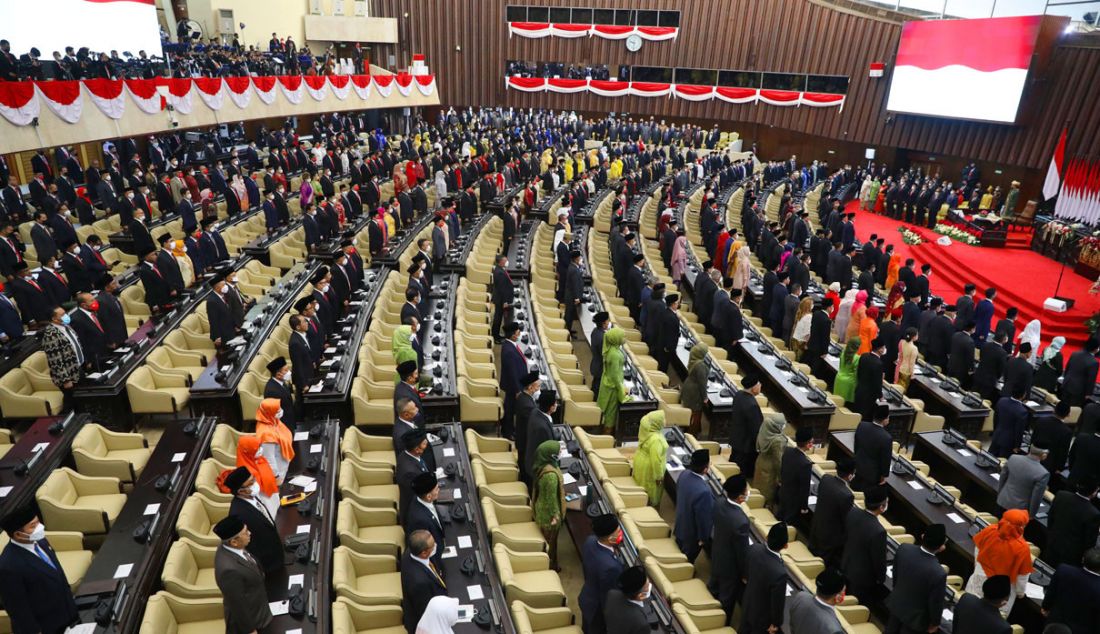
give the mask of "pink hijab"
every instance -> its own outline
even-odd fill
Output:
[[[868,296],[867,291],[861,290],[857,292],[855,300],[851,308],[851,314],[856,314],[859,309],[866,307]]]

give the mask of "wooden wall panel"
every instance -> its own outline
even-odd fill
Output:
[[[372,15],[399,18],[399,44],[378,49],[396,54],[397,66],[408,65],[412,53],[425,53],[429,66],[438,74],[442,103],[458,106],[542,107],[600,113],[615,112],[715,121],[753,141],[748,131],[775,128],[883,149],[890,147],[974,159],[1020,168],[1045,168],[1063,123],[1072,121],[1070,152],[1100,156],[1100,49],[1080,35],[1067,37],[1055,51],[1045,77],[1028,91],[1027,104],[1036,114],[1023,126],[1010,126],[886,113],[885,106],[890,70],[900,32],[898,24],[843,12],[805,0],[588,0],[572,3],[561,0],[529,0],[513,4],[681,10],[681,33],[676,41],[646,43],[636,55],[627,52],[623,43],[595,37],[573,40],[553,37],[536,40],[508,36],[504,13],[507,0],[371,0]],[[607,98],[589,94],[524,93],[504,88],[504,63],[511,59],[616,65],[620,64],[735,69],[850,76],[850,85],[845,109],[729,104],[721,101],[695,102],[664,98]],[[983,99],[981,94],[969,94],[965,86],[944,86],[944,99]],[[887,76],[876,80],[866,76],[871,61],[887,61]]]

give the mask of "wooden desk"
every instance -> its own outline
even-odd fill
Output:
[[[931,365],[919,360],[907,392],[924,400],[926,412],[944,416],[946,426],[956,429],[968,437],[975,438],[981,434],[982,427],[991,410],[982,403],[980,396],[973,394],[967,395],[958,387],[957,382],[936,371]]]
[[[414,220],[410,226],[397,229],[377,255],[373,256],[371,261],[372,265],[384,266],[395,269],[399,267],[399,259],[427,227],[432,224],[434,216],[434,210],[429,210],[429,212]]]
[[[432,377],[432,386],[421,398],[426,420],[435,422],[452,420],[458,417],[459,402],[455,369],[454,335],[455,315],[459,277],[456,273],[446,274],[438,273],[433,276],[432,307],[429,315],[420,326],[426,333],[422,340],[425,363],[420,375]]]
[[[890,420],[887,428],[895,440],[902,444],[908,444],[915,420],[916,414],[915,408],[904,399],[903,395],[896,391],[884,379],[883,390],[883,400],[890,406]],[[817,376],[825,381],[832,386],[839,371],[840,361],[839,357],[841,350],[837,344],[830,343],[829,352],[823,357],[819,367]]]
[[[70,453],[72,443],[80,429],[90,421],[88,415],[70,412],[64,417],[38,418],[23,434],[0,460],[0,518],[34,500],[36,491],[50,474],[64,463],[71,464]]]

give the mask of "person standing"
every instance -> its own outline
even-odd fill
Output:
[[[652,587],[642,566],[638,565],[623,570],[618,579],[618,587],[610,590],[605,601],[604,618],[607,628],[607,634],[649,634],[651,630],[646,613],[645,603],[650,596]]]
[[[879,519],[888,509],[888,493],[886,487],[876,486],[866,491],[863,508],[854,505],[849,509],[843,522],[844,538],[841,566],[848,580],[848,590],[859,599],[861,604],[873,608],[881,599],[887,572],[887,534]]]
[[[884,374],[882,356],[886,350],[880,337],[872,341],[870,352],[865,353],[860,356],[856,372],[855,409],[865,419],[874,416],[876,404],[882,397]]]
[[[435,552],[430,558],[437,568],[442,567],[442,548],[438,547],[444,544],[444,528],[439,518],[435,503],[439,496],[439,487],[436,475],[432,472],[422,472],[415,476],[412,482],[412,488],[415,498],[410,504],[403,525],[407,536],[418,530],[430,532],[437,546]]]
[[[1026,456],[1021,454],[1012,454],[1003,465],[999,478],[996,503],[1000,509],[1021,509],[1033,516],[1037,513],[1051,477],[1050,473],[1041,463],[1049,452],[1033,441]]]
[[[739,602],[744,588],[743,580],[747,574],[747,558],[749,546],[750,522],[742,506],[749,498],[748,484],[744,475],[738,474],[726,479],[723,483],[724,498],[714,503],[711,545],[711,574],[708,584],[709,591],[719,600],[726,615],[726,622],[731,622],[734,605]]]
[[[531,502],[535,522],[539,527],[547,543],[551,570],[560,572],[557,555],[558,549],[558,535],[565,516],[565,500],[563,475],[559,467],[560,442],[556,440],[546,440],[535,447],[533,467]]]
[[[780,474],[782,456],[787,446],[787,437],[784,432],[786,425],[786,420],[784,415],[780,413],[770,413],[765,419],[756,437],[756,450],[758,455],[755,465],[753,484],[762,494],[765,506],[771,506],[775,500]]]
[[[41,333],[41,343],[46,356],[47,364],[52,381],[64,395],[65,403],[62,408],[69,409],[69,402],[76,383],[82,378],[86,362],[85,355],[77,334],[70,326],[71,319],[64,309],[58,306],[52,309],[50,321]]]
[[[622,532],[616,517],[610,513],[595,517],[592,521],[592,534],[587,537],[581,549],[581,559],[584,577],[584,582],[578,600],[582,614],[583,634],[606,634],[607,625],[604,619],[604,611],[608,593],[616,587],[623,567],[617,556],[616,548],[622,540]]]
[[[447,587],[438,569],[431,559],[437,548],[435,540],[428,531],[416,530],[408,535],[408,547],[402,555],[400,570],[402,597],[403,623],[408,634],[415,634],[416,628],[428,605],[433,597],[447,595]]]
[[[1003,458],[1019,452],[1023,439],[1023,434],[1028,424],[1030,416],[1029,411],[1023,401],[1027,392],[1026,386],[1022,384],[1016,384],[1011,392],[1004,395],[998,400],[994,408],[994,427],[991,437],[989,451],[992,455]]]
[[[855,400],[856,376],[860,357],[857,353],[861,345],[861,339],[857,336],[848,341],[839,356],[839,367],[833,385],[833,392],[845,400],[845,404]]]
[[[946,531],[943,524],[932,524],[926,527],[919,546],[915,544],[901,544],[895,554],[893,572],[894,588],[885,602],[890,614],[885,634],[903,634],[933,632],[937,630],[942,616],[946,585],[946,574],[936,556],[945,549]]]
[[[860,491],[885,484],[892,458],[892,449],[893,438],[888,430],[890,411],[889,405],[882,403],[875,406],[873,421],[861,421],[857,427],[854,439],[854,456],[856,468],[856,476],[852,486],[855,490]]]
[[[807,529],[805,519],[809,514],[809,500],[812,471],[812,463],[807,456],[813,449],[813,428],[805,424],[797,429],[795,437],[795,447],[787,446],[781,457],[779,495],[779,519],[801,529]]]
[[[999,575],[989,578],[981,585],[981,598],[968,587],[956,604],[953,617],[953,628],[960,632],[980,632],[984,634],[1010,634],[1012,629],[1003,616],[1007,604],[1012,593],[1010,580],[1007,576]]]
[[[1006,602],[1000,609],[1002,616],[1007,618],[1017,597],[1024,594],[1029,576],[1034,569],[1029,544],[1024,538],[1023,534],[1030,517],[1026,510],[1010,509],[1005,511],[997,523],[988,525],[975,535],[973,539],[975,546],[975,568],[965,587],[966,592],[977,595],[987,580],[999,576],[1005,576],[1015,589],[1009,593]]]
[[[422,473],[434,473],[433,463],[428,462],[426,456],[433,456],[426,432],[422,429],[414,428],[404,433],[402,437],[402,445],[405,450],[396,454],[395,475],[394,480],[399,488],[399,497],[398,520],[402,524],[409,508],[416,498],[413,487],[413,483],[416,477]]]
[[[591,360],[589,369],[592,379],[593,393],[598,399],[603,372],[603,359],[602,355],[604,335],[610,324],[610,317],[608,312],[602,311],[594,314],[593,321],[595,326],[590,337]]]
[[[557,409],[557,392],[552,390],[540,391],[536,402],[537,409],[531,412],[527,424],[524,459],[522,467],[533,486],[537,479],[538,472],[535,466],[537,450],[542,443],[551,440],[555,440],[552,418]]]
[[[633,459],[632,476],[635,482],[646,491],[650,506],[659,507],[664,488],[663,481],[667,463],[668,443],[664,436],[665,414],[663,410],[657,409],[642,417],[639,426],[639,437],[637,450]]]
[[[851,460],[841,459],[836,462],[836,474],[826,474],[820,478],[817,490],[818,498],[811,525],[810,533],[812,550],[825,561],[826,565],[839,565],[844,550],[845,542],[844,522],[854,502],[854,494],[851,488],[851,482],[854,476],[855,466]]]
[[[757,457],[756,439],[763,421],[763,414],[757,398],[761,391],[761,380],[754,375],[746,373],[741,382],[741,389],[734,394],[732,402],[729,443],[731,447],[731,460],[738,465],[742,474],[753,474]]]
[[[527,463],[526,459],[527,441],[527,430],[532,414],[538,407],[537,398],[540,394],[541,384],[539,373],[535,371],[530,371],[521,379],[522,389],[516,398],[515,413],[515,435],[514,442],[517,452],[518,459],[517,463],[520,467],[520,479],[525,483],[529,484],[530,480],[524,467]]]
[[[249,634],[263,630],[273,619],[265,589],[265,574],[259,563],[248,550],[251,540],[251,533],[245,522],[237,516],[231,514],[217,523],[212,530],[222,541],[215,554],[214,566],[216,583],[222,594],[226,634]]]
[[[840,605],[846,596],[846,580],[843,574],[835,568],[825,568],[815,579],[816,593],[812,594],[804,589],[795,593],[785,603],[785,613],[782,630],[783,634],[841,634],[846,631],[836,613],[835,606]]]
[[[505,340],[501,342],[501,353],[499,386],[503,396],[503,415],[499,426],[500,437],[514,439],[514,413],[516,396],[521,389],[520,380],[527,373],[528,367],[524,355],[519,346],[518,340],[521,327],[517,322],[510,322],[504,326]]]
[[[788,527],[784,522],[778,522],[770,528],[765,542],[757,542],[749,547],[745,577],[746,581],[742,604],[742,619],[737,631],[747,634],[776,633],[783,624],[786,596],[787,571],[780,552],[788,547],[789,537]]]
[[[681,385],[680,398],[680,404],[691,411],[691,415],[688,433],[698,435],[701,431],[701,420],[704,407],[708,403],[707,389],[709,374],[709,367],[706,361],[706,357],[709,351],[708,345],[700,341],[694,344],[690,350],[687,366],[687,376]]]
[[[1087,341],[1084,348],[1073,353],[1068,360],[1063,377],[1062,392],[1062,398],[1068,400],[1071,406],[1083,407],[1085,403],[1086,397],[1092,394],[1095,386],[1100,363],[1096,356],[1100,349],[1100,340],[1094,337]]]
[[[617,427],[618,416],[620,404],[628,399],[624,381],[625,354],[622,348],[625,342],[625,332],[616,326],[604,332],[602,352],[603,369],[597,403],[601,410],[601,425],[605,434],[614,434]]]
[[[224,484],[234,497],[230,504],[229,514],[240,519],[249,529],[250,536],[246,545],[248,551],[265,573],[277,573],[284,568],[283,547],[276,523],[276,516],[279,510],[279,498],[277,486],[271,491],[265,492],[258,481],[246,466],[239,466],[225,477]]]
[[[1094,504],[1098,488],[1098,482],[1090,477],[1084,477],[1079,480],[1071,490],[1062,490],[1056,494],[1049,510],[1046,545],[1041,554],[1042,561],[1055,568],[1063,563],[1074,564],[1080,561],[1085,552],[1096,544],[1100,531],[1100,511]]]
[[[676,543],[687,558],[692,564],[704,548],[709,549],[709,542],[711,535],[714,499],[706,478],[709,469],[710,459],[709,450],[699,449],[691,453],[690,461],[680,476],[677,485],[676,515],[673,530]]]
[[[267,364],[266,368],[271,375],[264,387],[263,399],[271,398],[278,399],[283,413],[283,422],[292,432],[295,428],[296,420],[296,414],[293,394],[289,388],[291,369],[285,357],[279,356]]]
[[[33,505],[29,504],[10,511],[0,522],[0,526],[10,539],[0,554],[0,597],[10,620],[12,631],[18,634],[60,634],[79,619],[77,607],[64,570],[54,550],[47,539],[45,525],[41,522]]]
[[[1068,626],[1072,634],[1094,634],[1100,630],[1100,548],[1093,547],[1084,554],[1081,566],[1065,563],[1057,567],[1046,590],[1042,604],[1042,613],[1046,616],[1049,623],[1060,623]]]
[[[491,334],[495,341],[499,343],[501,338],[501,327],[507,317],[510,322],[513,308],[515,288],[507,270],[508,262],[506,253],[496,255],[496,264],[492,272],[492,301],[494,308],[491,327]]]

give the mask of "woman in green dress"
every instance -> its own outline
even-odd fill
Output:
[[[855,336],[848,341],[840,356],[839,369],[834,382],[833,392],[843,398],[846,403],[854,400],[856,381],[856,374],[859,358],[857,352],[862,343],[860,336]]]
[[[560,571],[557,559],[557,547],[558,533],[564,518],[565,506],[563,476],[558,465],[560,449],[559,441],[549,440],[537,445],[534,461],[535,482],[532,491],[532,504],[535,520],[547,542],[551,569]]]
[[[708,346],[702,342],[698,342],[690,349],[688,365],[688,374],[681,387],[680,404],[689,409],[692,412],[688,432],[697,436],[701,431],[701,418],[707,397],[708,368],[705,358],[709,350]]]
[[[757,435],[756,444],[758,456],[755,466],[753,486],[760,491],[766,506],[770,506],[775,498],[779,479],[782,456],[787,446],[787,436],[783,433],[786,423],[785,416],[780,413],[765,414],[765,419]]]
[[[403,325],[396,328],[391,338],[392,354],[394,359],[395,367],[408,360],[419,361],[416,352],[412,346],[411,340],[414,334],[410,325]],[[399,375],[396,375],[395,383],[401,380]]]
[[[604,429],[604,433],[613,434],[616,428],[619,409],[620,404],[628,399],[624,381],[624,375],[625,353],[622,349],[625,339],[625,333],[621,328],[613,327],[604,334],[602,350],[603,370],[597,403],[602,412],[602,425]]]
[[[642,417],[639,427],[639,444],[633,460],[633,480],[646,491],[651,506],[658,507],[663,493],[663,481],[666,465],[668,445],[663,433],[665,425],[665,412],[658,409]]]

